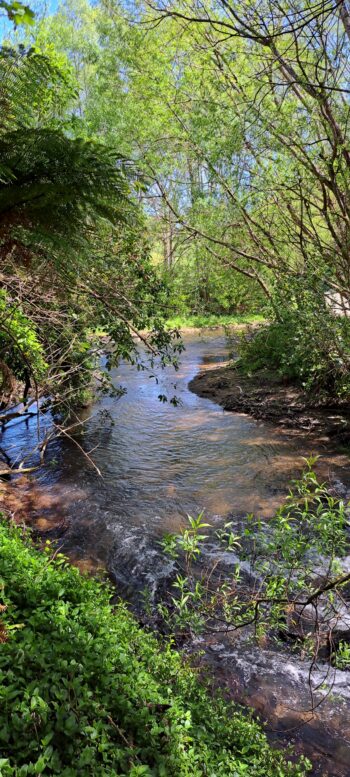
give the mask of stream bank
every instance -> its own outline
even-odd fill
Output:
[[[232,363],[201,372],[190,381],[188,388],[200,397],[208,398],[222,406],[225,411],[247,414],[259,420],[270,422],[285,430],[309,437],[324,443],[330,442],[347,447],[350,443],[350,415],[349,404],[338,402],[317,405],[300,387],[267,373],[260,373],[250,377],[243,375]]]

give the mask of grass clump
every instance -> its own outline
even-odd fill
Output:
[[[168,643],[163,645],[140,627],[124,605],[110,606],[111,590],[106,583],[84,577],[59,554],[55,557],[49,544],[44,554],[35,549],[19,529],[0,520],[0,574],[2,641],[0,648],[0,773],[2,777],[36,775],[84,776],[177,777],[210,775],[214,777],[299,777],[307,772],[305,766],[288,763],[286,757],[269,746],[258,724],[219,697],[215,697],[201,684],[194,670],[188,667]]]
[[[180,316],[182,315],[175,316],[167,320],[167,327],[179,329],[190,328],[201,328],[223,326],[221,327],[232,326],[242,324],[248,324],[265,321],[264,316],[258,314],[226,315],[202,314],[194,314],[196,315]]]

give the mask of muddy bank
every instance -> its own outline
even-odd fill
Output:
[[[258,419],[274,423],[282,428],[312,436],[325,442],[332,441],[336,444],[350,446],[350,405],[332,404],[316,406],[303,390],[292,384],[288,384],[270,375],[260,374],[253,377],[243,376],[232,364],[221,367],[202,372],[189,382],[189,389],[202,398],[208,398],[221,405],[224,410],[248,414]]]

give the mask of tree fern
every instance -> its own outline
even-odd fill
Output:
[[[19,382],[25,377],[25,394],[30,384],[35,387],[36,396],[51,397],[61,413],[70,410],[81,390],[89,384],[95,363],[88,333],[95,327],[104,327],[115,343],[115,358],[136,352],[132,335],[139,328],[153,327],[151,353],[159,343],[164,359],[169,338],[160,325],[158,303],[164,304],[166,295],[149,262],[140,215],[132,190],[137,177],[134,166],[114,149],[93,140],[74,136],[74,116],[69,110],[75,87],[67,70],[62,71],[39,52],[7,49],[0,54],[0,96],[2,119],[0,125],[0,282],[7,310],[0,322],[0,371],[12,371]],[[10,321],[14,330],[13,310],[24,317],[32,342],[38,343],[46,369],[40,371],[29,342],[20,346],[5,333]],[[20,394],[11,390],[0,398],[3,403],[20,399]],[[107,386],[103,377],[100,385]]]

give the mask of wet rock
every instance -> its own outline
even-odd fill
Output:
[[[350,690],[349,673],[326,666],[321,667],[316,664],[310,672],[311,661],[293,658],[283,653],[250,645],[246,641],[221,637],[219,644],[224,643],[226,649],[215,651],[212,644],[203,659],[215,669],[216,675],[220,677],[220,685],[237,702],[250,705],[268,720],[267,732],[270,738],[280,741],[285,736],[289,744],[292,740],[296,749],[309,755],[315,765],[311,777],[349,777],[350,751]]]
[[[222,643],[215,643],[211,645],[209,645],[209,650],[214,653],[219,653],[224,650],[225,650],[225,645]]]

